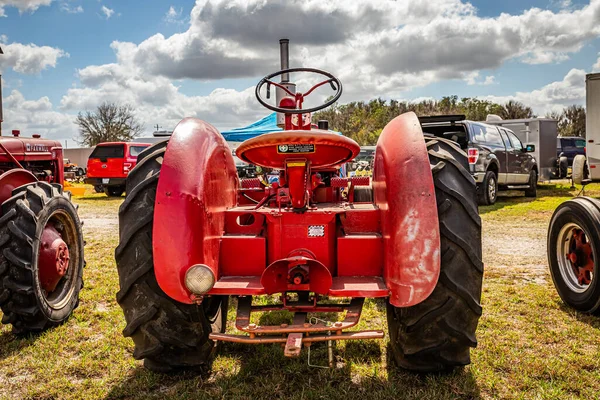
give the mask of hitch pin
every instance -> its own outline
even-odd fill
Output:
[[[315,365],[311,364],[310,358],[311,354],[311,347],[309,342],[308,344],[308,366],[318,368],[328,369],[333,368],[333,355],[332,340],[327,340],[328,354],[328,366]],[[331,326],[331,322],[316,318],[317,317],[312,317],[309,321],[312,326],[320,322],[324,323],[327,326]],[[331,331],[327,331],[327,336],[331,336]]]

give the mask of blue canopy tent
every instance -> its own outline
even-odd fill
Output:
[[[221,132],[226,141],[233,142],[242,142],[250,138],[266,133],[281,131],[283,130],[277,126],[276,113],[273,113],[245,127],[237,128]]]
[[[231,142],[242,142],[246,140],[262,134],[280,131],[283,130],[277,126],[277,120],[276,113],[271,113],[263,118],[245,127],[236,128],[221,132],[226,141]],[[340,132],[332,131],[330,130],[331,133],[341,134]]]

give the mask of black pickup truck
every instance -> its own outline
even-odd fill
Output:
[[[466,120],[464,115],[448,115],[444,116],[419,117],[424,134],[454,140],[467,153],[470,171],[476,181],[479,201],[483,206],[496,203],[498,190],[513,189],[524,190],[527,197],[536,197],[536,190],[538,171],[537,162],[531,153],[535,150],[533,145],[524,146],[515,134],[507,128]]]

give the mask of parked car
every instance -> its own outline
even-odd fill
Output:
[[[515,189],[524,190],[527,197],[536,197],[537,178],[539,169],[536,160],[530,153],[535,151],[535,146],[531,144],[524,146],[518,137],[511,130],[504,127],[466,120],[464,115],[420,117],[423,130],[426,134],[453,140],[468,154],[469,169],[476,181],[479,203],[484,205],[495,204],[498,190]]]
[[[69,173],[76,179],[84,176],[85,172],[84,168],[80,167],[76,164],[71,162],[69,158],[64,158],[63,161],[64,172]]]
[[[586,155],[586,145],[585,138],[573,137],[557,137],[557,157],[566,157],[569,167],[571,167],[574,159],[576,155]]]
[[[137,157],[143,150],[151,145],[150,143],[116,142],[101,143],[97,145],[89,157],[87,167],[87,176],[84,182],[94,186],[95,189],[98,193],[103,191],[109,196],[121,196],[125,190],[125,181],[128,174],[137,162]]]

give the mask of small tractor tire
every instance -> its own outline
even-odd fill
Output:
[[[435,187],[441,242],[441,267],[439,279],[433,292],[426,300],[414,306],[401,308],[387,303],[387,317],[391,351],[397,364],[403,368],[419,372],[431,372],[447,370],[470,363],[470,348],[477,345],[475,333],[482,310],[480,303],[483,275],[481,221],[478,214],[475,183],[468,170],[467,155],[450,140],[436,139],[426,139]]]
[[[104,187],[104,191],[107,196],[112,197],[118,197],[122,196],[123,192],[125,191],[125,187],[121,186],[106,186],[108,187]]]
[[[94,188],[95,192],[98,193],[104,193],[104,187],[101,185],[95,185]]]
[[[582,182],[585,178],[585,171],[586,157],[580,154],[575,156],[573,160],[572,169],[572,179],[575,184],[582,184]]]
[[[531,170],[530,173],[529,180],[528,185],[529,183],[529,188],[525,190],[524,194],[525,194],[526,197],[531,197],[533,198],[537,197],[537,173],[535,170]]]
[[[2,323],[9,323],[13,325],[13,331],[18,334],[41,331],[64,322],[78,305],[80,291],[83,286],[84,246],[81,225],[75,205],[70,201],[70,192],[63,192],[62,186],[45,182],[36,182],[16,188],[12,196],[2,204],[2,216],[0,220],[0,307],[3,313]],[[40,276],[40,249],[48,244],[42,241],[44,230],[51,225],[54,231],[59,233],[68,249],[67,270],[50,293],[43,289],[44,284]]]
[[[498,182],[496,174],[492,171],[488,170],[485,174],[484,178],[482,182],[479,187],[478,194],[478,203],[481,205],[494,205],[497,199],[498,187]]]
[[[558,206],[551,219],[548,232],[547,253],[551,276],[558,293],[562,300],[571,307],[579,311],[589,313],[597,313],[600,309],[600,272],[598,263],[593,261],[600,259],[600,204],[598,200],[586,197],[580,197],[564,202]],[[572,233],[577,230],[583,231],[585,242],[590,245],[593,270],[590,275],[591,279],[589,283],[580,282],[578,278],[579,266],[573,265],[568,253],[572,252],[578,257],[586,253],[575,248],[576,242]]]
[[[119,224],[120,242],[115,253],[120,285],[117,301],[123,310],[127,324],[123,331],[124,337],[131,337],[136,347],[133,354],[136,359],[143,359],[145,367],[156,372],[170,372],[182,369],[188,369],[204,372],[210,367],[210,362],[217,345],[207,337],[210,332],[225,332],[228,298],[224,296],[214,296],[206,297],[200,306],[193,304],[184,304],[174,300],[164,293],[157,283],[154,271],[152,247],[152,237],[154,205],[159,176],[166,145],[159,143],[141,153],[136,166],[130,173],[127,179],[128,190],[124,201],[119,210]]]

